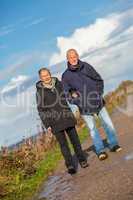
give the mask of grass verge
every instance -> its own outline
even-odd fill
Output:
[[[58,145],[57,143],[54,147],[45,154],[43,159],[37,163],[36,164],[36,173],[32,176],[30,178],[24,179],[19,176],[18,177],[18,172],[16,171],[11,172],[10,176],[14,176],[15,177],[14,181],[10,182],[10,183],[9,187],[11,192],[7,193],[9,194],[1,199],[6,200],[31,200],[34,195],[38,192],[41,185],[43,183],[47,180],[48,176],[52,174],[52,173],[56,168],[59,162],[62,158],[62,156]],[[84,142],[88,135],[88,133],[87,128],[83,128],[80,132],[79,130],[79,135],[81,143]]]

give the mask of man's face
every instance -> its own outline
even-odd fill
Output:
[[[46,70],[42,70],[40,74],[40,77],[41,81],[45,83],[46,84],[50,84],[52,79],[51,74]]]
[[[72,51],[70,51],[67,57],[68,61],[71,65],[77,65],[78,63],[78,54],[77,56],[76,52]]]

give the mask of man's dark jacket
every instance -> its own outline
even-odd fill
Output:
[[[69,127],[71,127],[75,126],[76,122],[76,120],[72,112],[67,103],[65,95],[63,89],[62,83],[56,78],[55,77],[56,80],[54,89],[49,89],[43,86],[42,81],[38,81],[36,84],[37,91],[36,92],[36,99],[38,112],[42,122],[46,129],[51,126],[53,134],[57,134],[59,131],[64,130]]]
[[[80,60],[79,59],[77,66],[71,66],[69,62],[67,63],[68,67],[62,76],[62,81],[65,93],[68,100],[71,104],[75,104],[78,106],[81,113],[82,114],[92,114],[96,113],[98,114],[99,112],[105,104],[103,97],[102,98],[104,87],[104,83],[102,78],[101,77],[91,65],[85,62],[83,62]],[[79,95],[78,96],[77,98],[73,98],[71,94],[74,92],[75,92]]]

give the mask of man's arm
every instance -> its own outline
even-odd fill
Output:
[[[73,90],[75,94],[77,92],[75,91],[74,91],[70,84],[68,80],[63,73],[62,78],[62,83],[65,95],[66,98],[70,104],[80,105],[79,104],[79,102],[80,100],[78,96],[76,98],[76,95],[74,99],[74,96],[72,96],[72,92]]]
[[[96,80],[100,81],[104,81],[103,80],[100,74],[95,70],[93,66],[87,63],[85,63],[85,64],[87,71],[89,77]]]
[[[101,76],[93,67],[94,66],[89,65],[91,64],[85,63],[86,68],[87,72],[87,76],[92,79],[96,81],[97,83],[97,87],[100,94],[103,94],[104,90],[104,82]]]
[[[67,79],[65,74],[63,74],[62,77],[61,81],[62,83],[64,92],[67,99],[68,99],[69,95],[69,90],[70,92],[71,87],[69,83],[68,79]]]

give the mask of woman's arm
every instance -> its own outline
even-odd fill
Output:
[[[43,100],[44,96],[43,97],[41,96],[39,91],[37,91],[36,94],[36,101],[38,113],[41,120],[46,129],[50,126],[49,120],[48,120],[47,116],[47,112],[43,104]]]

